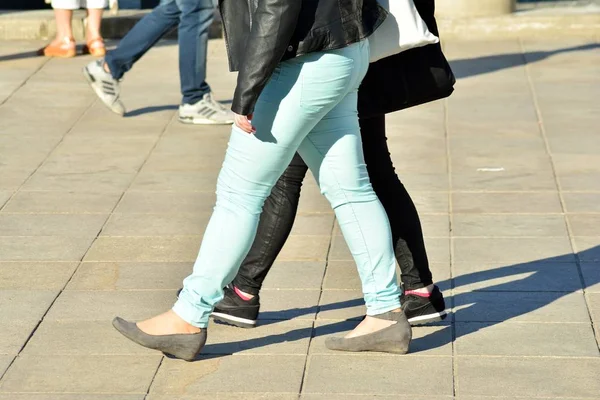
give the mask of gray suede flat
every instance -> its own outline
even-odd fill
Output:
[[[204,328],[199,333],[189,334],[157,335],[150,335],[140,330],[135,323],[124,320],[117,316],[112,322],[114,327],[123,335],[132,341],[144,347],[160,351],[168,355],[188,361],[194,360],[201,351],[205,344],[207,339],[207,332]]]
[[[394,353],[397,354],[407,354],[412,337],[412,330],[404,312],[388,312],[373,317],[386,320],[396,321],[396,323],[388,327],[372,333],[351,338],[337,337],[328,338],[325,343],[327,348],[331,350],[354,352],[368,351]]]

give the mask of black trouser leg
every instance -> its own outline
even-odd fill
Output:
[[[300,156],[296,154],[288,167],[273,188],[270,196],[266,199],[260,219],[256,237],[254,242],[247,256],[242,263],[239,271],[233,282],[234,285],[244,292],[257,295],[269,271],[291,232],[297,211],[302,183],[308,168]]]
[[[414,203],[396,173],[388,150],[385,128],[385,115],[360,120],[364,154],[368,172],[375,192],[385,208],[391,227],[395,253],[401,272],[401,276],[405,289],[409,290],[421,288],[433,283],[426,252],[420,220]]]
[[[400,266],[402,280],[406,290],[421,288],[433,283],[425,248],[419,216],[410,196],[396,174],[389,152],[385,132],[385,115],[366,119],[360,119],[364,153],[368,171],[375,192],[382,203],[390,221],[396,257]],[[233,282],[240,290],[254,295],[258,294],[263,282],[291,231],[297,210],[302,182],[308,169],[300,157],[296,155],[273,189],[271,194],[266,200],[260,220],[256,238],[250,251]]]

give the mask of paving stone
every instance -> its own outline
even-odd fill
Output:
[[[452,330],[450,325],[440,325],[438,326],[421,326],[412,328],[413,339],[410,345],[409,356],[415,355],[416,356],[428,355],[435,356],[452,356]],[[359,321],[333,320],[321,320],[315,322],[315,327],[314,336],[310,344],[310,354],[321,354],[342,355],[343,353],[327,349],[325,345],[325,340],[331,336],[344,336],[358,325]]]
[[[13,360],[14,358],[13,356],[1,355],[0,356],[0,378],[8,368],[10,364]]]
[[[142,170],[132,184],[130,191],[182,191],[186,192],[193,191],[201,191],[214,192],[216,189],[216,183],[218,174],[218,170],[186,171],[148,171]],[[222,164],[222,156],[220,162],[217,160],[211,160],[215,166]]]
[[[598,357],[600,353],[590,324],[564,323],[514,323],[507,322],[500,324],[478,323],[456,323],[456,338],[455,347],[457,355],[518,356],[587,357]]]
[[[101,236],[157,236],[180,235],[199,235],[204,232],[210,218],[210,214],[206,213],[187,213],[185,214],[113,214],[102,231]]]
[[[121,193],[95,193],[73,192],[45,191],[19,191],[15,195],[2,211],[14,213],[73,213],[71,214],[96,213],[105,214],[110,213],[115,206],[121,196]]]
[[[181,288],[183,279],[191,273],[193,268],[193,262],[179,263],[167,263],[155,262],[139,263],[117,262],[84,262],[80,266],[67,287],[67,290],[154,290],[177,289]]]
[[[149,386],[161,359],[160,355],[131,357],[127,356],[45,356],[23,355],[18,358],[5,376],[0,385],[0,392],[72,392],[95,393],[137,393],[144,394]],[[88,379],[91,375],[95,379]]]
[[[595,398],[600,391],[600,382],[597,378],[600,373],[600,358],[512,358],[484,357],[458,357],[457,372],[457,392],[458,396],[467,395],[482,397],[489,396],[516,396],[530,398],[540,397],[553,398],[562,396],[570,398],[577,397]],[[489,379],[494,376],[503,378],[501,379]]]
[[[454,190],[464,191],[475,190],[498,191],[520,191],[524,190],[543,191],[553,191],[557,190],[555,181],[550,169],[546,170],[538,170],[534,168],[527,170],[520,169],[516,170],[502,166],[498,166],[508,169],[498,172],[464,172],[452,175],[452,184]],[[497,165],[485,165],[481,167],[497,168]]]
[[[450,233],[450,225],[449,216],[445,214],[441,215],[421,215],[420,219],[423,231],[423,235],[426,237],[448,237]]]
[[[565,263],[574,261],[574,256],[572,252],[571,246],[568,238],[541,238],[454,238],[454,260],[457,262],[478,262],[482,263],[489,262],[521,263],[528,262],[558,262]]]
[[[331,235],[334,223],[334,218],[333,214],[308,214],[304,213],[297,216],[294,222],[293,228],[290,235]]]
[[[586,262],[600,262],[600,236],[589,236],[585,237],[574,237],[575,244],[580,260]]]
[[[0,167],[0,173],[2,176],[2,181],[0,181],[0,189],[7,191],[13,191],[19,188],[30,176],[33,172],[33,169],[13,169],[5,167]]]
[[[328,290],[361,290],[361,282],[354,261],[328,261],[327,269],[323,283],[323,289]]]
[[[596,236],[600,235],[600,214],[568,214],[567,216],[574,236]]]
[[[562,215],[550,215],[538,216],[510,214],[502,215],[467,215],[455,214],[453,218],[453,236],[458,237],[463,236],[472,237],[476,236],[481,237],[521,237],[525,236],[542,237],[564,237],[568,235],[565,220]]]
[[[298,211],[301,213],[333,213],[330,203],[327,200],[320,192],[318,186],[309,184],[305,184],[302,188]],[[308,176],[304,181],[308,183],[311,180]]]
[[[268,320],[308,319],[314,320],[317,312],[317,305],[319,301],[320,294],[320,290],[263,290],[261,293],[261,308],[259,316],[259,320]]]
[[[449,200],[447,192],[434,192],[412,191],[411,190],[410,195],[420,215],[428,213],[448,213],[449,207]]]
[[[298,400],[298,394],[280,393],[251,393],[244,392],[242,393],[233,393],[229,394],[223,393],[199,394],[191,395],[179,395],[175,398],[178,400],[237,400],[242,397],[245,400]],[[145,400],[172,400],[174,399],[173,395],[149,395]]]
[[[268,289],[308,289],[319,290],[321,287],[325,270],[325,262],[279,261],[275,263],[264,281],[263,288]]]
[[[576,263],[555,263],[535,262],[518,264],[494,263],[481,263],[460,262],[453,265],[455,289],[460,292],[477,290],[488,291],[519,291],[528,292],[532,291],[563,292],[573,292],[582,289],[578,269]]]
[[[600,325],[600,293],[589,293],[588,295],[587,293],[588,302],[590,306],[590,310],[592,317],[593,320],[595,324]]]
[[[107,219],[109,215],[99,214],[0,214],[0,236],[59,236],[80,237],[96,237]]]
[[[576,173],[559,175],[558,179],[561,185],[562,190],[570,191],[585,190],[593,190],[600,191],[600,172],[587,172],[581,171]]]
[[[443,192],[447,192],[449,189],[449,178],[447,173],[410,173],[402,175],[402,182],[410,194],[414,191]]]
[[[455,217],[460,216],[456,213],[540,213],[546,214],[562,212],[560,200],[557,192],[514,192],[510,193],[506,192],[456,192],[452,194],[453,210]]]
[[[283,356],[273,355],[256,355],[250,356],[238,356],[204,357],[194,363],[183,363],[179,360],[165,359],[162,364],[155,378],[150,391],[151,395],[165,395],[178,396],[217,392],[225,393],[230,392],[261,393],[268,392],[285,393],[290,394],[299,392],[302,380],[305,361],[305,356],[287,355]],[[268,387],[263,384],[269,382]],[[255,368],[258,364],[261,368]],[[235,375],[235,379],[230,378]]]
[[[86,255],[85,261],[96,261],[149,262],[185,262],[194,261],[197,257],[202,238],[201,236],[156,236],[152,237],[99,237],[94,243]]]
[[[398,399],[401,400],[405,399],[418,400],[450,400],[454,398],[450,396],[427,396],[403,395],[398,394],[392,395],[363,395],[349,394],[337,395],[328,393],[326,394],[307,394],[301,395],[300,400],[370,400],[374,399],[381,400],[394,400]]]
[[[422,388],[427,387],[430,395],[452,395],[453,390],[452,377],[452,359],[448,357],[421,357],[415,356],[410,358],[411,369],[404,368],[408,357],[384,355],[357,355],[353,356],[343,355],[312,355],[309,359],[305,381],[303,388],[303,393],[310,394],[314,393],[319,394],[380,394],[384,395],[393,394],[422,394]],[[398,379],[398,374],[402,370],[402,379]],[[427,375],[421,372],[428,370]]]
[[[0,190],[0,209],[1,209],[13,194],[13,191],[11,190]]]
[[[282,261],[324,261],[327,257],[330,241],[330,236],[326,235],[290,235],[287,241],[278,256],[277,260]]]
[[[58,291],[40,290],[16,290],[4,289],[0,291],[0,315],[2,315],[3,326],[0,332],[0,354],[17,354],[25,343],[58,294]]]
[[[45,318],[45,320],[56,321],[110,321],[116,316],[120,316],[128,320],[142,320],[166,311],[172,307],[176,300],[176,290],[170,291],[66,291],[61,294]]]
[[[157,355],[155,351],[140,346],[126,339],[118,332],[114,328],[108,320],[101,321],[77,320],[60,321],[45,319],[40,325],[21,354],[40,356],[49,356],[53,355],[66,356],[132,355],[139,356]],[[95,316],[88,316],[89,320]]]
[[[145,396],[143,394],[131,395],[94,394],[83,393],[73,394],[39,393],[29,393],[25,394],[13,393],[8,394],[0,394],[0,400],[144,400]]]
[[[216,201],[215,192],[174,193],[148,192],[127,192],[119,203],[114,213],[151,214],[156,214],[163,213],[167,214],[182,213],[211,213]]]
[[[76,262],[0,262],[0,290],[4,289],[41,290],[59,290],[63,288],[79,264]]]
[[[366,312],[362,291],[358,290],[323,290],[319,304],[318,319],[345,320],[359,320],[363,318]]]
[[[194,172],[209,173],[215,176],[211,185],[208,181],[204,182],[206,189],[210,189],[214,191],[216,187],[216,176],[223,162],[226,146],[220,146],[216,142],[213,148],[213,141],[211,137],[210,153],[204,155],[199,146],[193,147],[185,147],[188,141],[180,142],[179,150],[162,151],[158,146],[149,157],[143,168],[149,173],[152,172]],[[161,142],[168,139],[172,139],[172,136],[163,136]],[[200,187],[189,186],[188,190],[194,188],[200,191]],[[188,150],[194,148],[194,153]],[[171,135],[179,137],[182,135]]]
[[[103,171],[93,172],[64,172],[47,171],[40,169],[34,173],[23,187],[24,190],[43,190],[72,191],[89,192],[93,191],[100,192],[121,192],[126,190],[135,176],[135,172],[107,172]]]
[[[493,292],[456,293],[453,298],[455,308],[454,317],[457,322],[502,322],[510,320],[520,322],[538,322],[589,323],[589,316],[582,293],[545,292],[515,292],[511,293]]]
[[[203,350],[202,354],[285,354],[306,355],[313,331],[312,326],[312,321],[306,320],[274,321],[263,321],[254,329],[240,329],[224,324],[211,322],[209,326],[209,337],[206,346]]]
[[[600,293],[600,263],[591,263],[585,262],[581,264],[582,275],[584,279],[586,292],[596,292]]]
[[[596,213],[600,212],[600,192],[592,193],[572,193],[566,192],[562,194],[565,202],[567,212],[574,213]]]
[[[428,257],[431,262],[438,263],[449,263],[450,259],[449,239],[445,238],[437,238],[425,237],[425,243]],[[344,238],[340,235],[333,236],[332,244],[328,259],[332,261],[344,261],[353,260],[352,255],[349,250]]]
[[[18,354],[27,341],[37,325],[39,321],[33,320],[29,316],[25,316],[26,320],[16,319],[12,319],[6,320],[4,316],[2,320],[6,321],[0,334],[0,354],[7,354],[14,355]],[[0,366],[0,373],[1,371],[1,364]]]

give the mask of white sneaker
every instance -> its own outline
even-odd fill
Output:
[[[120,115],[125,115],[125,108],[123,104],[120,100],[120,91],[119,82],[111,76],[112,75],[104,70],[104,59],[99,59],[101,60],[93,61],[83,68],[83,73],[92,88],[103,103],[112,111]]]
[[[220,103],[214,100],[211,93],[207,93],[201,100],[194,104],[184,104],[179,107],[179,121],[188,124],[197,124],[201,125],[206,124],[232,124],[234,121],[234,116],[233,112]]]

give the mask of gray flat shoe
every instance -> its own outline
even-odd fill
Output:
[[[325,342],[327,348],[333,350],[355,352],[366,351],[383,352],[401,354],[407,354],[412,337],[412,330],[404,312],[389,312],[374,316],[375,318],[393,321],[397,322],[388,327],[372,333],[351,338],[337,337],[328,338]]]
[[[157,335],[149,335],[139,329],[136,324],[125,320],[117,316],[112,322],[114,327],[123,335],[132,341],[144,347],[160,351],[168,355],[188,361],[193,361],[201,351],[205,344],[207,339],[207,331],[203,328],[199,333],[189,334]]]

